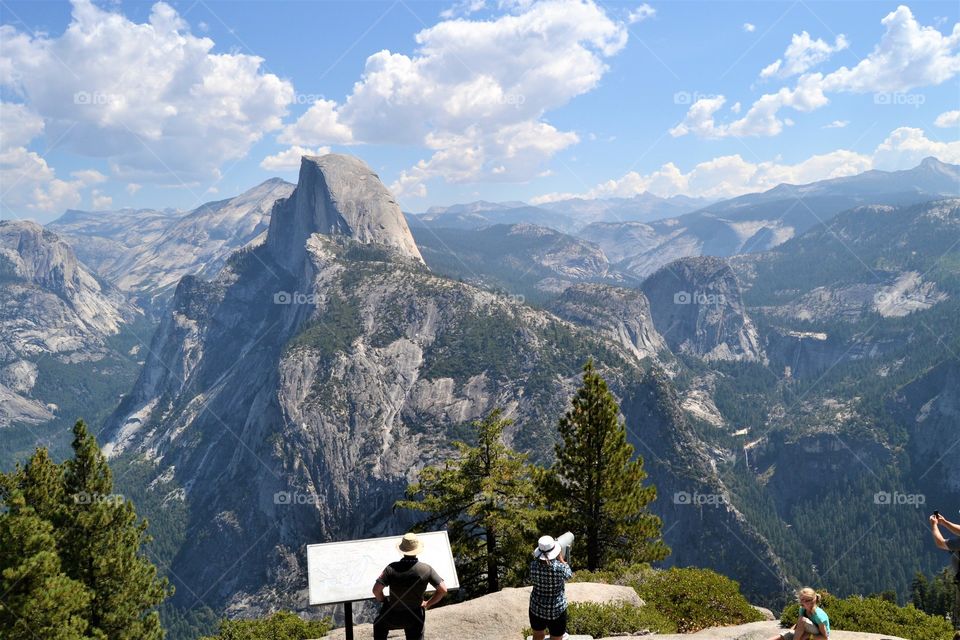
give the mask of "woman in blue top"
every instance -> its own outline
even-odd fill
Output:
[[[830,625],[829,618],[824,610],[820,608],[821,596],[811,588],[805,587],[798,592],[801,608],[797,623],[794,628],[783,632],[770,640],[805,640],[809,638],[818,638],[825,639],[830,637]]]

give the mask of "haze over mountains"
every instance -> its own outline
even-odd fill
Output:
[[[203,592],[202,605],[236,615],[305,605],[303,544],[399,532],[410,520],[390,507],[422,465],[442,460],[470,421],[499,406],[516,421],[509,442],[545,462],[552,454],[556,425],[588,356],[593,358],[620,400],[631,438],[660,493],[652,509],[664,518],[670,563],[709,566],[735,578],[755,601],[777,603],[817,564],[822,579],[841,594],[893,588],[904,594],[916,569],[937,570],[939,559],[915,533],[920,513],[877,509],[876,492],[918,491],[933,501],[960,490],[955,458],[938,454],[938,442],[954,438],[960,389],[960,167],[928,159],[911,171],[873,172],[706,204],[675,199],[623,214],[626,201],[570,201],[539,206],[475,203],[406,217],[376,175],[359,159],[334,154],[303,159],[297,186],[272,179],[238,196],[186,212],[70,212],[44,229],[26,222],[0,222],[0,330],[6,351],[0,353],[4,466],[81,414],[91,421],[130,492],[164,538],[156,550],[179,589],[175,607],[187,610]],[[93,381],[65,415],[56,388],[78,389],[77,376]],[[865,527],[874,532],[852,555],[841,532]]]

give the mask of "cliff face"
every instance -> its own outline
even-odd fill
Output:
[[[3,445],[0,449],[0,468],[6,468],[32,449],[41,439],[58,453],[67,433],[57,429],[64,421],[55,422],[62,410],[66,421],[88,413],[73,413],[81,406],[115,401],[118,388],[104,390],[108,400],[94,396],[107,385],[128,386],[134,376],[119,369],[116,361],[126,355],[116,353],[111,341],[140,315],[115,288],[98,280],[76,257],[72,249],[54,234],[29,221],[0,221],[0,428],[3,432]]]
[[[667,350],[666,344],[654,327],[649,304],[643,293],[635,290],[617,288],[604,285],[582,284],[568,287],[551,305],[550,310],[558,316],[574,323],[589,327],[615,341],[638,358],[656,358],[659,353]]]
[[[656,452],[650,475],[668,487],[706,487],[718,480],[674,400],[665,397],[664,381],[635,358],[638,345],[656,345],[654,334],[635,340],[608,339],[503,297],[432,274],[422,265],[392,202],[356,160],[331,155],[319,160],[305,158],[297,191],[275,208],[267,242],[234,255],[213,283],[185,277],[178,286],[170,312],[162,321],[137,384],[107,424],[105,450],[112,456],[147,465],[150,490],[160,505],[179,505],[188,515],[180,525],[183,541],[170,566],[180,604],[193,605],[199,593],[206,604],[238,614],[304,606],[305,573],[303,544],[397,533],[410,523],[391,508],[420,468],[450,456],[452,440],[464,437],[469,422],[500,406],[516,423],[507,435],[513,446],[545,462],[552,454],[556,424],[579,380],[583,361],[592,356],[621,399],[638,453]],[[678,563],[692,563],[706,549],[731,566],[744,553],[713,541],[679,539],[676,532],[709,522],[753,540],[733,509],[706,513],[681,507],[675,514],[680,526],[666,537]],[[740,560],[737,568],[759,571],[759,565]],[[342,182],[359,175],[365,189]],[[695,484],[678,477],[695,468]],[[654,510],[674,508],[663,497]]]
[[[766,357],[762,349],[757,331],[746,311],[735,274],[727,263],[720,258],[698,257],[678,260],[659,270],[644,281],[641,288],[650,302],[654,324],[674,353],[685,353],[709,360],[732,360],[765,361]]]
[[[305,156],[302,161],[297,188],[290,197],[277,203],[273,210],[267,243],[273,256],[291,272],[297,272],[304,242],[313,233],[349,238],[362,244],[376,244],[389,247],[402,256],[421,262],[422,258],[399,206],[393,197],[367,165],[357,158],[333,154],[318,157]]]

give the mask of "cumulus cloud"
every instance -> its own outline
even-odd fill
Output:
[[[955,128],[960,126],[960,110],[953,110],[942,113],[935,119],[935,126],[942,128]]]
[[[922,129],[910,127],[900,127],[895,130],[878,146],[873,155],[874,168],[888,170],[908,169],[915,166],[926,157],[933,156],[944,162],[960,164],[960,141],[942,142],[928,139]]]
[[[27,149],[29,142],[44,131],[44,121],[25,104],[0,102],[0,215],[18,217],[24,214],[38,215],[61,211],[65,208],[76,206],[81,202],[81,191],[90,184],[101,181],[102,174],[95,171],[78,171],[73,174],[74,180],[59,179],[43,157]],[[0,78],[9,75],[10,70],[0,63]]]
[[[633,24],[654,17],[656,14],[656,10],[648,4],[644,3],[639,6],[635,9],[631,10],[628,16],[628,23]]]
[[[808,32],[804,31],[799,34],[794,34],[782,58],[764,68],[760,73],[760,78],[767,78],[776,76],[784,78],[803,73],[813,67],[826,61],[834,53],[847,48],[849,44],[845,36],[841,33],[836,38],[833,46],[821,39],[813,40]]]
[[[326,146],[313,149],[294,145],[295,146],[271,156],[268,156],[261,161],[260,167],[269,171],[286,171],[299,169],[301,162],[301,157],[307,155],[314,156],[318,156],[330,153],[330,147]]]
[[[747,22],[743,24],[743,30],[746,32],[751,33],[755,32],[756,28],[754,24]]]
[[[361,78],[342,102],[320,99],[278,136],[278,141],[295,147],[331,144],[397,144],[425,146],[432,154],[404,171],[393,187],[399,195],[425,194],[424,182],[436,177],[455,182],[486,180],[524,181],[537,176],[546,160],[579,139],[576,132],[559,130],[544,120],[544,114],[595,88],[608,68],[604,61],[624,48],[627,38],[626,24],[610,19],[600,7],[588,0],[551,0],[514,5],[510,13],[488,20],[447,19],[416,34],[417,49],[411,56],[383,50],[368,57]]]
[[[176,11],[163,1],[153,5],[147,23],[136,23],[117,13],[98,8],[89,0],[74,0],[70,24],[61,36],[22,33],[10,25],[0,26],[0,85],[19,96],[44,123],[45,133],[79,155],[110,158],[111,171],[120,178],[177,185],[216,178],[223,163],[243,157],[264,132],[278,129],[294,94],[291,84],[261,70],[262,58],[236,53],[214,54],[212,39],[194,36]]]
[[[924,157],[933,156],[945,162],[960,163],[960,141],[940,142],[928,139],[922,130],[908,127],[896,128],[870,155],[842,149],[813,156],[792,165],[776,160],[754,163],[746,161],[738,154],[718,157],[695,165],[690,171],[685,173],[673,163],[668,163],[647,175],[632,171],[619,178],[601,183],[584,193],[551,193],[531,199],[531,203],[536,204],[576,197],[591,198],[628,197],[647,192],[663,197],[681,194],[694,197],[727,198],[752,192],[765,191],[781,183],[802,184],[833,178],[855,175],[871,169],[895,170],[915,167]]]
[[[846,128],[849,124],[849,120],[835,120],[830,123],[822,127],[826,129],[839,128]]]
[[[920,25],[908,7],[900,6],[881,20],[886,30],[871,53],[852,68],[843,66],[830,73],[801,73],[793,90],[785,87],[776,92],[761,96],[742,118],[728,123],[717,123],[713,116],[723,103],[723,96],[699,100],[690,107],[683,121],[669,131],[674,136],[692,134],[714,138],[732,136],[774,136],[782,131],[786,121],[779,116],[780,108],[789,107],[802,112],[814,110],[829,103],[826,93],[861,93],[904,92],[918,87],[939,85],[957,75],[960,69],[960,23],[955,24],[951,33],[945,35],[933,27]],[[808,36],[799,40],[793,58],[773,63],[760,73],[768,76],[788,75],[818,62],[826,53],[821,45],[814,46]],[[833,50],[847,42],[839,37],[833,47],[823,44]]]

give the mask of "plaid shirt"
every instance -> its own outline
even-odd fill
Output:
[[[531,562],[529,570],[529,578],[533,586],[530,602],[530,612],[545,620],[554,620],[560,617],[567,607],[567,601],[565,595],[565,581],[572,577],[572,571],[568,564],[562,563],[557,560],[546,562],[536,559]]]

